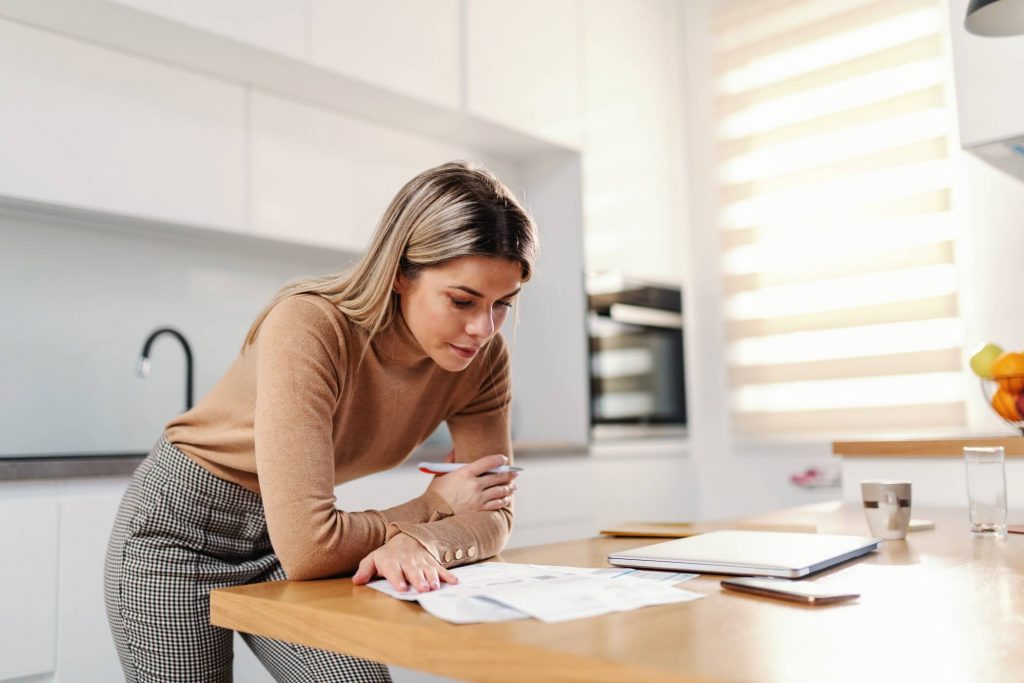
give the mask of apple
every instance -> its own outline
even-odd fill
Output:
[[[1020,415],[1024,416],[1024,393],[1016,395],[1016,404],[1017,410]]]
[[[993,343],[983,343],[977,347],[975,351],[971,356],[969,362],[971,368],[976,375],[985,379],[992,379],[992,366],[996,359],[1000,357],[1004,352],[1002,348]]]

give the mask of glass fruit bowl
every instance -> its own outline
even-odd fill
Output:
[[[997,415],[1014,428],[1024,435],[1024,374],[1018,375],[1002,375],[989,379],[981,379],[981,387],[987,403]]]

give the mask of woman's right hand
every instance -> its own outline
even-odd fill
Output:
[[[500,509],[510,504],[512,495],[518,486],[514,483],[517,473],[488,474],[487,470],[509,463],[505,455],[496,454],[482,457],[450,473],[435,476],[427,489],[442,496],[455,514],[474,511],[492,511]],[[453,453],[450,453],[446,461],[454,461]]]

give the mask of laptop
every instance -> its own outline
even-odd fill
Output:
[[[856,536],[806,533],[723,530],[654,544],[610,554],[607,561],[613,566],[661,569],[686,572],[798,578],[814,573],[876,550],[881,543],[880,539]]]

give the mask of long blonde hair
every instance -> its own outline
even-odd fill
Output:
[[[399,272],[414,280],[422,270],[462,256],[479,255],[518,261],[522,266],[522,282],[531,277],[538,244],[535,223],[510,189],[485,168],[465,161],[454,161],[424,171],[405,184],[391,201],[379,223],[367,251],[356,265],[346,272],[301,279],[283,287],[257,317],[243,343],[243,350],[255,341],[262,323],[271,309],[285,297],[305,293],[318,294],[332,303],[352,321],[367,330],[371,338],[391,324],[398,309],[397,296],[393,294],[393,285]]]

